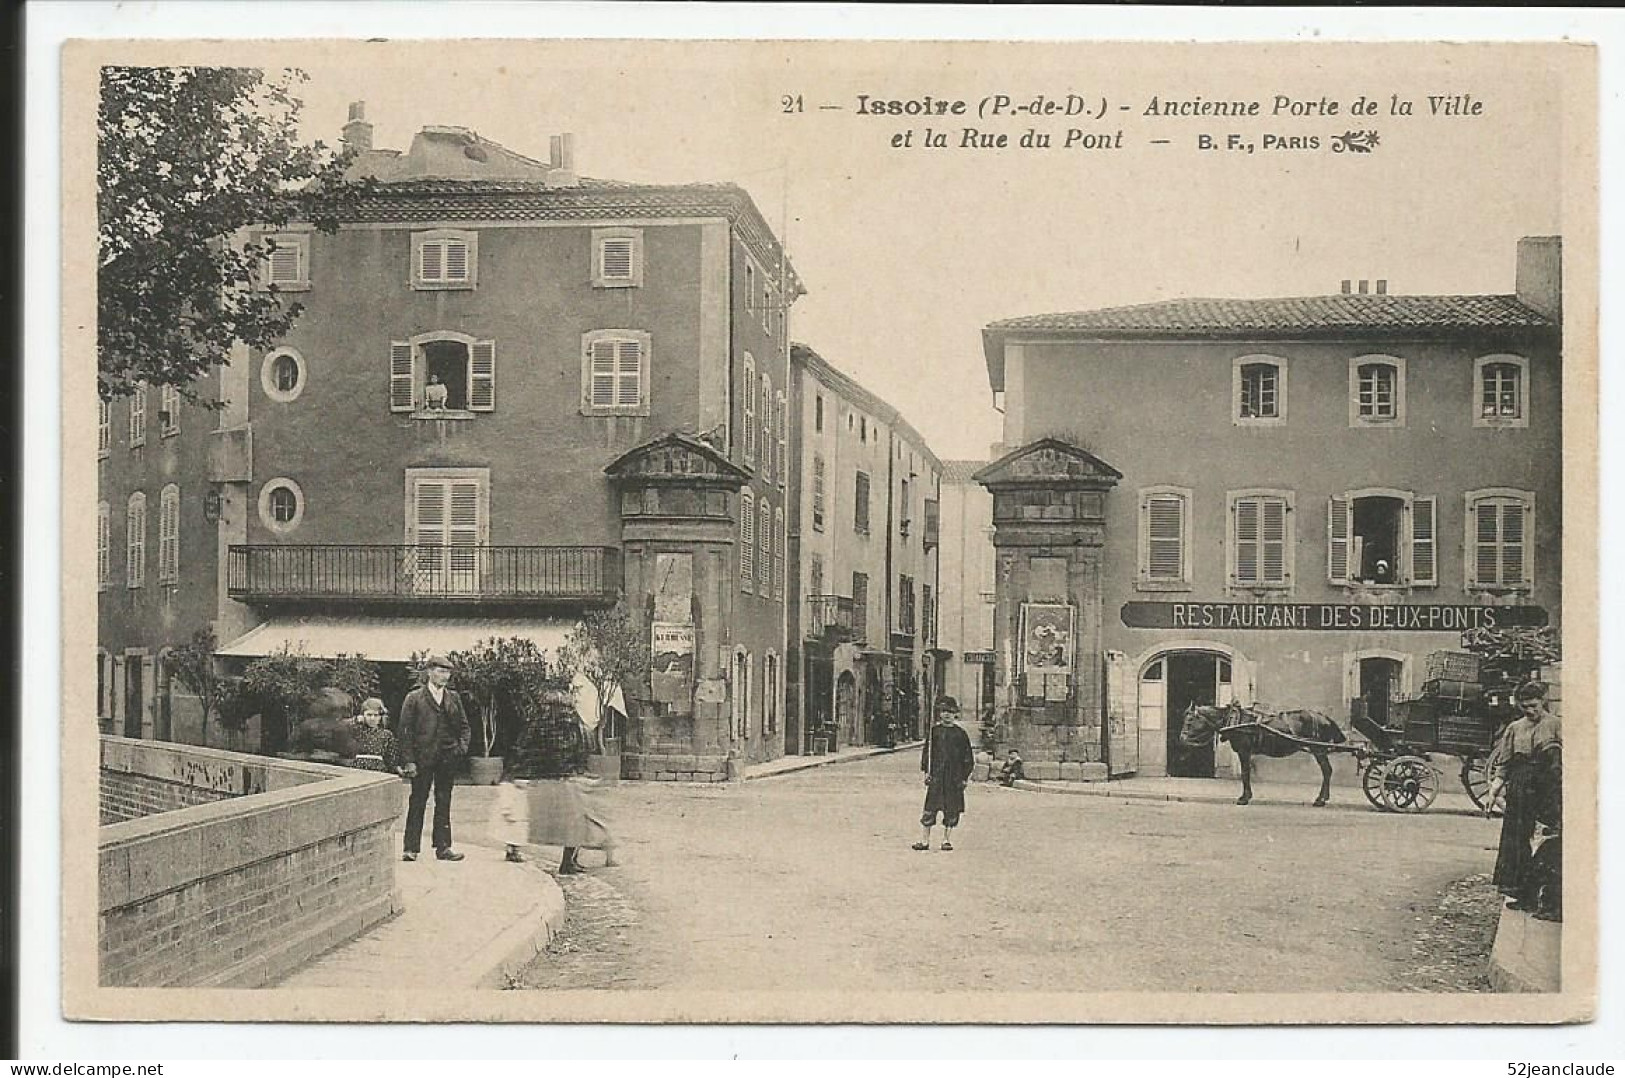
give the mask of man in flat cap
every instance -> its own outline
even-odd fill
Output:
[[[431,836],[438,860],[459,862],[464,856],[452,850],[451,803],[453,780],[460,760],[467,754],[470,737],[470,726],[459,694],[447,687],[453,669],[445,655],[435,654],[427,659],[425,684],[409,693],[403,702],[398,732],[398,750],[403,763],[402,772],[412,783],[405,829],[403,861],[415,861],[419,851],[424,812],[432,788],[435,802]]]
[[[942,850],[953,850],[951,836],[965,808],[964,790],[974,770],[974,754],[967,734],[957,723],[959,707],[955,697],[944,695],[936,701],[936,723],[928,732],[922,749],[921,766],[927,791],[921,821],[923,831],[921,840],[911,847],[918,852],[930,849],[931,832],[940,811],[943,827]]]

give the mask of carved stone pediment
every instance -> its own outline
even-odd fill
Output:
[[[750,472],[733,463],[711,446],[687,435],[671,433],[632,449],[605,467],[605,473],[619,486],[641,486],[667,484],[719,487],[736,490],[751,477]]]
[[[1002,488],[1048,486],[1102,489],[1112,487],[1123,477],[1119,471],[1088,451],[1056,438],[1045,438],[1014,450],[976,472],[973,478],[990,490]]]

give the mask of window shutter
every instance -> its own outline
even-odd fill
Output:
[[[758,501],[758,538],[760,545],[757,568],[757,575],[759,593],[764,599],[770,597],[771,583],[773,527],[770,503],[765,496]]]
[[[588,405],[593,408],[610,408],[615,404],[616,360],[615,342],[608,340],[596,340],[589,345],[589,383],[585,390]]]
[[[621,341],[616,343],[618,386],[615,404],[621,407],[637,408],[643,403],[642,382],[642,354],[640,344],[635,341]]]
[[[1525,567],[1526,535],[1526,507],[1518,503],[1506,502],[1501,504],[1501,566],[1500,583],[1506,586],[1523,585],[1526,581]]]
[[[786,486],[789,461],[787,450],[788,412],[788,404],[786,394],[781,391],[777,396],[778,417],[779,457],[779,483],[781,487]]]
[[[745,460],[754,464],[756,435],[755,422],[756,395],[755,388],[755,368],[754,359],[747,353],[744,364],[744,376],[742,388],[742,399],[744,423],[743,438]]]
[[[1261,543],[1260,500],[1255,498],[1243,498],[1237,500],[1232,507],[1235,543],[1234,560],[1234,578],[1236,583],[1247,585],[1260,583],[1260,547]]]
[[[110,507],[104,502],[98,505],[97,532],[97,558],[98,588],[106,587],[110,581]]]
[[[478,550],[482,540],[483,522],[480,510],[480,483],[476,480],[454,480],[449,483],[449,501],[446,533],[451,573],[460,574],[456,586],[466,589],[472,588],[477,569]]]
[[[172,582],[178,577],[178,534],[179,494],[177,489],[170,487],[162,493],[160,501],[160,542],[158,564],[158,575],[160,582]]]
[[[288,284],[301,282],[302,277],[300,270],[300,251],[298,245],[290,240],[272,241],[275,245],[268,258],[269,268],[269,281],[273,284]]]
[[[1416,585],[1437,585],[1436,497],[1417,497],[1412,501],[1411,518],[1411,584]]]
[[[420,278],[427,282],[437,282],[443,280],[443,244],[439,242],[423,242],[420,247]]]
[[[813,523],[815,528],[820,530],[824,527],[825,517],[826,484],[825,475],[825,463],[822,456],[815,454],[813,461],[812,496]]]
[[[444,268],[445,281],[468,281],[468,244],[462,241],[446,241],[443,246]]]
[[[773,428],[774,410],[772,396],[772,383],[768,374],[763,373],[760,382],[761,438],[761,451],[763,463],[763,473],[768,482],[772,482],[774,474],[774,448],[775,442]]]
[[[1346,497],[1331,497],[1328,504],[1328,574],[1330,582],[1336,584],[1347,584],[1349,575],[1349,536],[1350,530],[1349,503]]]
[[[1475,532],[1474,555],[1472,561],[1472,584],[1490,586],[1498,583],[1499,552],[1498,548],[1499,528],[1499,505],[1486,499],[1473,505]]]
[[[413,346],[409,342],[394,341],[390,347],[390,411],[395,412],[411,412],[414,407],[415,399]]]
[[[755,534],[755,509],[754,496],[748,489],[741,493],[739,530],[740,528],[739,557],[741,584],[742,588],[747,591],[751,590],[754,578]]]
[[[470,373],[468,406],[471,411],[494,411],[494,392],[495,368],[494,341],[476,341],[470,348]]]
[[[145,549],[145,497],[138,493],[129,500],[127,511],[127,586],[134,588],[144,586]]]
[[[633,244],[630,238],[605,239],[601,245],[601,274],[605,279],[616,280],[630,280],[632,276],[632,266]]]
[[[774,550],[774,598],[783,601],[785,593],[786,567],[786,524],[784,510],[780,508],[775,510]]]
[[[1145,572],[1148,578],[1160,580],[1178,580],[1183,579],[1184,499],[1176,495],[1151,495],[1143,503],[1146,550]]]
[[[410,527],[408,537],[408,544],[425,547],[440,547],[446,545],[447,527],[445,508],[447,482],[443,480],[426,479],[420,478],[415,482],[413,511],[409,519]]]
[[[1269,584],[1283,584],[1287,581],[1286,558],[1286,502],[1279,498],[1261,499],[1260,527],[1261,569],[1261,582]]]

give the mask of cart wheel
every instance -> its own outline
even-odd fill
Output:
[[[1463,760],[1460,774],[1462,785],[1475,806],[1481,810],[1485,807],[1485,800],[1488,795],[1489,782],[1487,757],[1468,757]],[[1499,813],[1502,799],[1498,796],[1492,812]]]
[[[1421,812],[1428,808],[1436,797],[1439,787],[1439,776],[1430,761],[1418,756],[1406,756],[1393,761],[1388,765],[1381,784],[1383,797],[1392,811],[1407,813]]]
[[[1388,764],[1381,759],[1371,758],[1366,761],[1362,778],[1362,789],[1368,801],[1376,808],[1382,811],[1393,811],[1385,799],[1383,792],[1384,777]]]

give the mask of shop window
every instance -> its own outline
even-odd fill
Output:
[[[1528,590],[1534,583],[1534,565],[1533,548],[1535,496],[1533,492],[1497,488],[1467,492],[1467,588],[1512,591]]]
[[[1430,586],[1437,583],[1436,498],[1417,497],[1409,492],[1386,490],[1352,492],[1329,500],[1328,531],[1328,576],[1333,584],[1372,586]]]
[[[1482,357],[1475,361],[1475,398],[1474,425],[1480,427],[1502,427],[1519,428],[1528,426],[1528,360],[1520,356],[1499,354]]]

